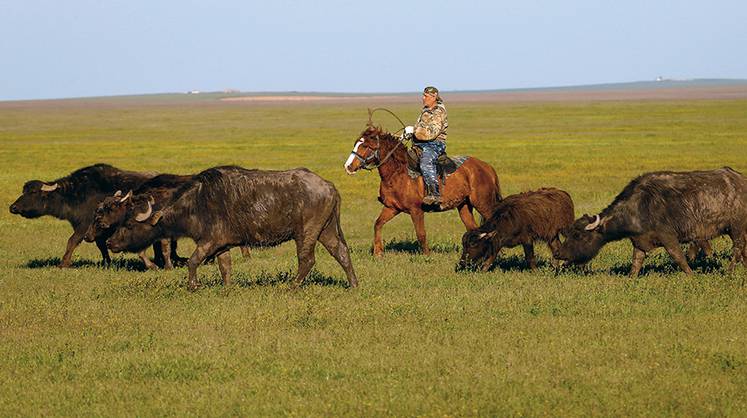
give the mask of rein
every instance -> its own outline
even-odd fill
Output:
[[[377,142],[377,147],[374,151],[369,157],[365,158],[357,152],[352,153],[362,164],[361,168],[369,171],[380,167],[389,160],[394,153],[401,144],[401,141],[397,141],[397,143],[387,154],[383,159],[380,159],[378,163],[372,164],[370,162],[375,159],[379,158],[379,153],[381,140],[379,135],[376,136]]]
[[[379,157],[379,153],[381,140],[379,135],[377,135],[377,148],[369,158],[364,158],[356,152],[352,153],[362,162],[362,168],[370,171],[378,168],[388,161],[396,150],[402,144],[398,139],[397,143],[387,155],[376,164],[370,164],[370,161]],[[373,109],[369,109],[369,120],[368,125],[373,126],[372,118],[376,111],[383,111],[388,113],[398,120],[403,127],[394,132],[395,135],[405,129],[405,125],[399,117],[392,111],[386,108],[377,108]]]

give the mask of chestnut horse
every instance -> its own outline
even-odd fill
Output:
[[[453,174],[448,176],[446,183],[441,182],[442,200],[440,207],[422,206],[425,189],[422,175],[415,179],[409,176],[407,170],[407,152],[397,137],[377,127],[370,126],[362,132],[360,139],[356,140],[354,147],[345,165],[346,172],[352,175],[361,168],[371,170],[377,167],[381,180],[378,200],[384,205],[374,225],[374,237],[373,252],[375,256],[382,256],[383,248],[381,232],[383,225],[402,212],[410,214],[416,231],[417,238],[424,254],[430,253],[426,238],[424,215],[425,211],[442,211],[456,208],[467,230],[472,230],[478,227],[472,212],[473,207],[486,219],[491,216],[496,205],[501,199],[499,181],[495,170],[488,164],[478,159],[469,157]]]

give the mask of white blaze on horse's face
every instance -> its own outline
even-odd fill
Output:
[[[360,146],[363,142],[365,138],[360,138],[355,144],[354,148],[351,152],[349,157],[345,163],[344,167],[347,174],[351,175],[355,174],[358,170],[351,170],[350,167],[352,164],[356,159],[356,154]]]

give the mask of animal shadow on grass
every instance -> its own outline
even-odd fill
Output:
[[[644,264],[638,275],[646,275],[650,273],[667,274],[675,274],[682,271],[675,261],[666,253],[658,253],[645,259]],[[731,257],[730,251],[716,252],[709,257],[704,256],[701,254],[693,261],[687,261],[693,271],[706,274],[711,273],[724,273],[725,269],[722,263],[722,259]],[[610,269],[610,274],[615,275],[629,275],[632,267],[632,260],[630,261],[616,264]]]
[[[147,270],[142,260],[130,258],[120,258],[122,257],[113,259],[109,268],[116,270],[138,271],[142,272]],[[33,259],[27,262],[23,267],[31,269],[58,267],[62,260],[58,257],[50,257],[52,258],[38,259]],[[80,259],[73,261],[71,268],[96,267],[105,268],[103,262],[99,261],[95,261],[88,259]]]
[[[292,283],[296,276],[295,271],[271,272],[265,272],[263,271],[255,275],[250,275],[242,273],[233,273],[232,282],[236,285],[243,288],[270,287],[276,287]],[[313,269],[306,277],[301,287],[305,287],[313,285],[337,287],[347,288],[349,285],[346,279],[329,276],[323,274]],[[201,286],[210,287],[219,287],[223,285],[222,280],[219,275],[212,275],[210,278],[204,277]]]
[[[511,271],[532,271],[523,255],[516,255],[504,256],[499,254],[494,263],[490,267],[487,271],[502,271],[506,272]],[[536,259],[536,263],[539,270],[543,270],[546,268],[554,268],[549,262],[541,258],[537,257]]]
[[[397,252],[413,254],[417,254],[422,253],[420,245],[417,240],[401,240],[399,241],[391,241],[386,243],[384,249],[385,252]],[[457,253],[461,251],[461,247],[457,244],[445,243],[436,243],[430,247],[431,251],[435,253]]]

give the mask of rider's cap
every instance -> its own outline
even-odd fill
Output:
[[[437,88],[433,86],[429,86],[424,89],[424,93],[426,94],[430,94],[438,96],[439,94],[439,92]]]

